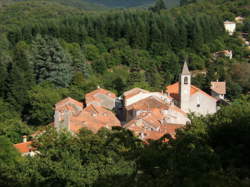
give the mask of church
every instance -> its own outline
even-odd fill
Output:
[[[174,99],[175,104],[181,108],[184,112],[189,113],[194,113],[197,115],[202,115],[213,114],[217,112],[217,104],[218,98],[215,97],[208,94],[200,89],[196,87],[191,84],[191,74],[188,68],[188,66],[186,62],[185,61],[182,71],[179,78],[179,82],[177,82],[173,84],[166,87],[166,93]]]

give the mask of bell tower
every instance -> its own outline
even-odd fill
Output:
[[[181,75],[180,74],[179,87],[180,104],[180,108],[185,112],[189,112],[190,93],[191,85],[191,73],[190,73],[186,62],[185,60],[184,64]]]

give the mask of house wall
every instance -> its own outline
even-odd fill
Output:
[[[232,23],[234,22],[230,23],[224,23],[225,30],[230,34],[228,35],[233,35],[234,31],[235,33],[236,27],[236,23]]]
[[[217,100],[212,98],[212,97],[205,95],[199,92],[198,92],[194,94],[190,97],[189,111],[197,114],[204,115],[216,113],[217,109]],[[199,105],[200,107],[197,106]]]
[[[64,129],[69,130],[70,128],[70,119],[71,115],[72,115],[70,111],[62,111],[64,112],[55,111],[54,118],[54,124],[56,129],[58,130],[62,130]]]
[[[213,91],[211,91],[211,95],[216,98],[219,99],[224,99],[224,95],[223,94],[219,94]]]

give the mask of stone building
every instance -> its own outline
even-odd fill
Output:
[[[225,99],[226,89],[226,84],[225,82],[221,82],[215,81],[217,82],[211,82],[211,95],[216,98],[219,99],[225,100],[223,99]]]
[[[205,92],[191,84],[191,74],[189,70],[186,62],[185,61],[182,72],[180,76],[179,82],[173,84],[166,87],[166,91],[169,95],[170,96],[174,98],[175,102],[180,108],[182,110],[187,113],[193,112],[194,113],[200,115],[214,114],[217,110],[217,99],[211,96]]]
[[[57,130],[67,130],[70,132],[74,133],[78,133],[81,128],[86,128],[94,132],[96,132],[100,129],[104,127],[110,129],[114,126],[121,126],[119,121],[113,113],[113,112],[101,106],[97,105],[89,104],[87,107],[83,108],[83,103],[77,101],[69,97],[59,102],[55,105],[54,126]]]

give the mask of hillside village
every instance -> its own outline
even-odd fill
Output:
[[[193,113],[197,115],[207,115],[216,113],[219,108],[219,103],[225,99],[226,89],[226,82],[211,82],[211,95],[192,85],[191,82],[191,74],[185,61],[179,80],[180,81],[166,87],[165,92],[152,92],[139,88],[134,88],[123,93],[122,97],[118,97],[110,91],[99,87],[95,90],[86,94],[84,103],[75,100],[69,97],[62,100],[55,104],[54,121],[50,124],[59,131],[66,130],[73,134],[77,133],[83,128],[88,129],[95,133],[102,128],[112,129],[112,127],[122,127],[130,130],[143,141],[156,140],[162,137],[166,134],[170,134],[174,139],[176,129],[184,127],[190,121],[187,115]],[[24,155],[30,155],[34,157],[35,153],[31,145],[33,141],[27,141],[27,136],[24,136],[24,142],[19,144],[13,145]],[[35,137],[43,132],[38,133],[32,136]]]
[[[204,116],[215,113],[220,109],[220,105],[229,105],[228,101],[225,96],[226,94],[226,82],[213,81],[210,85],[210,93],[207,93],[192,84],[192,74],[189,70],[186,60],[183,65],[182,71],[179,77],[179,82],[166,86],[165,90],[161,92],[152,92],[139,88],[134,88],[123,93],[122,96],[118,96],[114,93],[98,86],[96,90],[86,94],[84,98],[84,102],[80,102],[69,97],[62,100],[55,104],[54,117],[54,121],[49,124],[59,131],[66,130],[73,134],[78,133],[83,127],[95,133],[102,128],[112,129],[112,127],[122,127],[131,130],[137,137],[146,142],[149,140],[158,140],[166,134],[170,134],[173,139],[175,136],[176,130],[191,122],[187,115],[192,114]],[[22,143],[14,145],[22,155],[29,155],[33,156],[37,153],[32,147],[32,140],[27,142],[27,136],[24,136]],[[240,24],[244,21],[243,17],[237,16],[234,21],[224,21],[224,28],[231,37],[236,31],[236,24]],[[226,57],[231,60],[233,57],[233,50],[224,50],[213,53],[213,58]],[[34,138],[44,131],[39,131],[30,136]],[[248,46],[248,42],[243,38],[246,46]]]
[[[0,96],[0,186],[8,187],[31,186],[57,186],[130,187],[194,187],[207,186],[240,187],[250,186],[250,99],[250,0],[148,0],[61,0],[1,0],[0,5]]]

